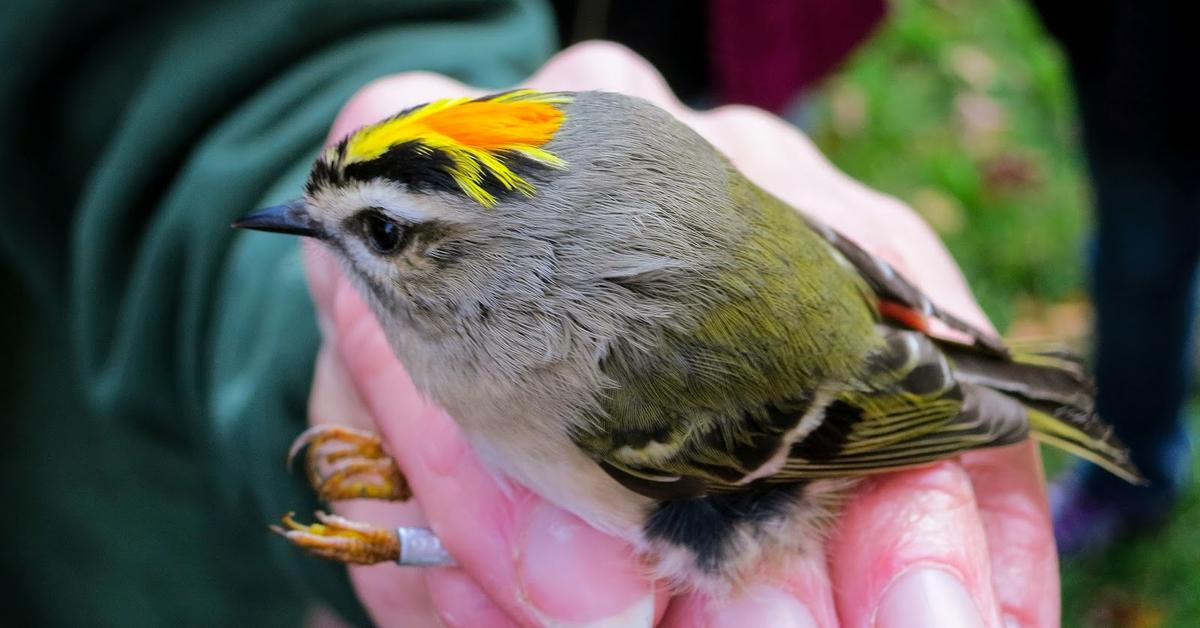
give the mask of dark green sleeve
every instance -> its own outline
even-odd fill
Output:
[[[366,622],[341,567],[301,556],[267,533],[265,525],[287,511],[309,512],[316,505],[303,480],[286,474],[281,461],[289,441],[302,429],[318,336],[295,240],[229,230],[229,221],[258,206],[295,196],[339,106],[359,87],[379,76],[411,69],[436,71],[476,85],[503,87],[524,78],[552,51],[551,26],[546,8],[532,0],[444,0],[367,2],[277,0],[253,2],[137,3],[15,2],[1,10],[0,40],[7,68],[0,73],[0,202],[1,328],[11,335],[2,377],[8,454],[0,458],[0,479],[11,510],[26,519],[8,528],[2,578],[19,583],[0,609],[39,625],[295,625],[304,610],[320,599],[359,624]]]

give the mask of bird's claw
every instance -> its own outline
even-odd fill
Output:
[[[310,483],[323,501],[329,502],[360,498],[402,501],[409,499],[411,494],[407,481],[393,459],[386,452],[379,437],[373,433],[337,425],[318,425],[308,429],[295,440],[288,452],[287,463],[290,469],[301,451],[307,448],[305,459],[306,473]],[[318,511],[314,514],[318,522],[306,525],[295,521],[293,512],[283,516],[281,525],[272,525],[271,529],[285,538],[292,544],[320,557],[345,563],[366,565],[398,560],[401,553],[401,543],[397,532],[353,521],[339,516]]]
[[[306,474],[321,500],[328,502],[359,498],[404,501],[412,497],[409,485],[395,462],[383,449],[382,441],[373,433],[337,425],[317,425],[304,432],[293,442],[286,461],[290,469],[301,450],[306,449]]]
[[[293,512],[282,517],[282,525],[271,525],[271,530],[287,539],[292,544],[320,557],[345,563],[366,565],[399,560],[401,551],[400,540],[395,530],[388,530],[352,521],[339,516],[318,511],[314,514],[318,522],[306,525],[295,521]]]

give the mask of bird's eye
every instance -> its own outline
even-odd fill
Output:
[[[390,255],[399,251],[404,242],[404,227],[376,212],[367,212],[363,218],[363,229],[366,241],[374,252],[381,255]]]

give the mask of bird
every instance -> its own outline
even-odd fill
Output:
[[[891,265],[749,181],[722,153],[674,116],[641,98],[603,91],[553,92],[519,89],[478,97],[447,98],[413,107],[357,130],[322,151],[299,199],[248,214],[233,226],[313,238],[333,252],[377,319],[416,387],[450,413],[485,465],[604,531],[628,540],[658,576],[674,586],[719,594],[741,587],[761,562],[817,548],[858,478],[925,465],[971,450],[1009,445],[1032,437],[1071,452],[1137,484],[1144,481],[1111,428],[1094,411],[1094,384],[1080,358],[1055,347],[1019,348],[943,310]],[[410,492],[376,437],[344,428],[312,428],[297,440],[288,460],[308,445],[310,478],[323,498],[407,499]],[[369,563],[397,556],[395,536],[319,512],[320,523],[306,527],[288,515],[277,530],[302,547],[331,559]],[[957,331],[958,341],[932,335],[934,323]]]

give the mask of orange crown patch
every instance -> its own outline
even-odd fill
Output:
[[[571,97],[567,94],[521,89],[479,99],[459,98],[439,100],[414,108],[395,117],[360,129],[347,139],[342,166],[374,160],[382,156],[393,146],[413,142],[426,152],[440,151],[450,159],[449,173],[464,193],[485,207],[493,207],[498,201],[497,196],[484,187],[489,177],[506,190],[532,196],[534,187],[511,169],[504,159],[506,154],[518,155],[541,165],[557,169],[567,168],[564,161],[542,148],[560,128],[564,120],[564,114],[559,105],[570,103]]]

